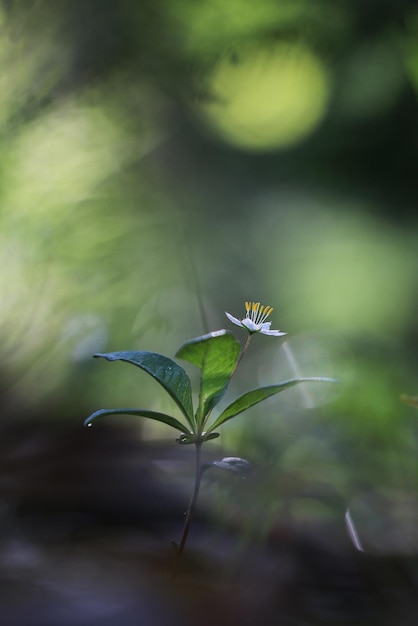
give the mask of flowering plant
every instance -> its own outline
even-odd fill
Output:
[[[183,445],[194,444],[196,452],[196,469],[194,490],[186,515],[182,536],[177,548],[177,564],[184,550],[193,513],[195,509],[200,487],[202,473],[201,450],[203,443],[220,436],[216,430],[231,419],[264,400],[286,389],[303,382],[334,382],[333,379],[317,377],[297,378],[250,390],[237,398],[224,409],[213,422],[209,424],[211,413],[226,392],[231,379],[248,348],[252,336],[257,333],[277,337],[287,334],[278,330],[270,330],[271,323],[265,321],[274,309],[254,302],[245,302],[246,316],[242,321],[226,312],[228,319],[248,332],[247,340],[242,349],[240,343],[230,331],[224,330],[215,331],[188,341],[179,348],[175,356],[198,367],[201,372],[199,400],[195,412],[193,407],[191,381],[185,370],[172,359],[157,353],[142,351],[127,351],[93,355],[97,358],[104,358],[110,361],[124,361],[136,366],[150,375],[160,384],[176,403],[182,415],[181,420],[165,413],[138,408],[100,409],[89,416],[85,421],[85,425],[91,426],[93,421],[104,416],[117,414],[134,415],[161,422],[180,432],[177,442]],[[213,465],[244,476],[248,473],[249,463],[245,460],[238,457],[228,457],[220,461],[214,462]]]
[[[281,336],[287,334],[278,330],[270,330],[271,322],[266,322],[266,320],[274,310],[273,307],[260,305],[260,303],[250,302],[245,302],[246,315],[244,319],[240,320],[227,312],[226,315],[230,321],[236,325],[246,329],[250,334],[259,333],[272,336]]]

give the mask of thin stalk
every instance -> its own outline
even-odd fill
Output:
[[[232,378],[241,362],[250,344],[251,338],[252,338],[252,334],[248,334],[248,336],[245,344],[243,348],[242,349],[241,353],[230,376],[230,380]]]
[[[191,521],[195,510],[200,488],[202,474],[201,459],[201,453],[202,441],[195,443],[196,452],[195,461],[195,482],[193,491],[189,506],[187,510],[182,534],[179,546],[177,552],[177,554],[172,576],[173,580],[175,579],[186,543],[189,532]]]
[[[202,441],[197,441],[195,444],[196,453],[195,460],[195,482],[193,491],[189,506],[187,510],[182,534],[179,546],[178,546],[176,558],[172,574],[172,580],[174,580],[177,574],[188,536],[192,518],[195,511],[199,493],[202,475],[201,454]],[[230,377],[232,378],[249,346],[252,335],[249,334]],[[203,424],[199,427],[202,428]]]

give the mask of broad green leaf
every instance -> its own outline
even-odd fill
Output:
[[[240,351],[240,344],[232,333],[226,330],[220,330],[191,340],[182,345],[175,356],[194,364],[202,370],[199,406],[200,420],[204,418],[221,399],[226,390],[233,372],[235,368]]]
[[[288,388],[304,382],[330,382],[334,383],[339,381],[330,378],[316,377],[308,377],[288,380],[275,385],[261,387],[248,392],[238,398],[225,409],[210,427],[207,432],[210,432],[245,410],[274,395]]]
[[[120,408],[118,409],[100,409],[89,416],[84,423],[85,426],[91,426],[93,421],[98,418],[110,415],[133,415],[143,417],[167,424],[168,425],[183,433],[191,434],[188,428],[175,418],[166,414],[142,409]]]
[[[101,357],[111,361],[115,361],[119,360],[128,362],[144,370],[160,383],[176,403],[186,418],[193,431],[195,430],[193,411],[191,385],[190,380],[184,369],[171,359],[163,355],[151,352],[139,351],[125,351],[102,354],[93,355],[97,358]]]

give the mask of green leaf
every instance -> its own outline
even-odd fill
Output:
[[[128,362],[140,368],[145,371],[158,381],[173,399],[186,418],[193,431],[195,430],[195,424],[193,412],[191,385],[190,380],[184,369],[171,359],[165,356],[156,353],[141,351],[126,351],[103,354],[95,354],[94,358],[104,358],[110,361],[115,361],[119,360]]]
[[[231,376],[235,368],[240,351],[240,344],[232,333],[226,330],[219,330],[191,340],[181,346],[175,356],[194,364],[202,370],[199,409],[201,421],[220,400],[227,389]]]
[[[215,439],[219,437],[220,435],[221,434],[216,432],[212,432],[207,434],[203,432],[202,436],[202,440],[206,442],[207,441]]]
[[[176,441],[182,445],[197,444],[201,443],[218,438],[221,434],[213,432],[208,434],[204,432],[200,435],[194,435],[182,433]]]
[[[175,418],[166,414],[142,409],[120,408],[118,409],[100,409],[89,416],[84,423],[85,426],[91,426],[93,421],[98,418],[110,415],[134,415],[143,417],[167,424],[168,425],[183,433],[191,434],[188,428]]]
[[[330,378],[316,377],[308,377],[288,380],[275,385],[261,387],[248,392],[238,398],[226,408],[206,432],[210,432],[245,410],[274,395],[288,388],[304,382],[330,382],[334,383],[339,381]]]
[[[175,441],[181,445],[191,445],[196,443],[196,440],[194,436],[188,434],[182,433],[177,440]]]

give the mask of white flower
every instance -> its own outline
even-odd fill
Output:
[[[246,315],[244,319],[240,320],[227,312],[226,315],[232,323],[245,329],[251,334],[258,333],[273,336],[281,336],[287,334],[278,330],[270,330],[271,322],[264,321],[269,317],[273,310],[273,308],[269,306],[260,306],[260,303],[250,302],[245,302]]]

